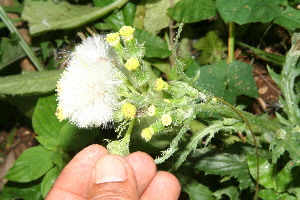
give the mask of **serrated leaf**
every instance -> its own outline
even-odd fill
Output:
[[[67,120],[60,122],[55,115],[57,105],[56,98],[55,94],[50,96],[40,98],[37,104],[33,117],[33,127],[36,133],[38,134],[37,139],[45,148],[55,151],[59,148],[64,151],[68,151],[82,148],[90,142],[98,133],[97,129],[80,129],[74,125],[71,124],[66,121]]]
[[[164,40],[159,37],[144,30],[136,30],[135,32],[135,36],[139,43],[144,43],[145,49],[145,57],[150,57],[165,58],[171,55],[171,51],[168,49],[168,45],[167,44]]]
[[[0,94],[11,95],[23,95],[34,94],[45,93],[53,91],[56,87],[56,84],[62,72],[61,70],[51,70],[53,71],[32,72],[20,75],[15,75],[3,77],[0,77]]]
[[[217,14],[216,13],[217,11],[214,0],[182,0],[177,3],[172,8],[168,9],[168,12],[170,16],[174,19],[179,22],[192,23],[204,20],[212,17]]]
[[[228,175],[237,178],[240,183],[240,188],[243,189],[253,185],[253,184],[248,168],[247,161],[247,157],[242,147],[233,151],[222,151],[218,150],[200,149],[196,150],[192,157],[187,161],[194,164],[195,169],[203,171],[207,174],[212,174],[224,176]]]
[[[43,200],[43,198],[41,192],[41,185],[39,181],[36,181],[28,183],[23,183],[9,182],[6,184],[0,194],[0,199],[3,200],[13,200],[17,199],[28,200]]]
[[[65,29],[75,28],[97,19],[107,14],[114,9],[119,8],[129,0],[118,0],[118,2],[113,3],[109,6],[104,8],[98,8],[89,6],[77,5],[73,5],[69,3],[64,1],[60,2],[46,1],[40,1],[26,0],[25,2],[24,9],[22,15],[22,19],[29,21],[30,34],[37,34],[43,32],[52,30]]]
[[[48,193],[53,185],[55,181],[60,173],[60,170],[56,167],[53,168],[47,172],[42,181],[41,186],[41,191],[44,198],[45,198]]]
[[[201,91],[205,90],[220,98],[222,98],[232,104],[235,104],[237,96],[242,95],[246,95],[252,97],[257,97],[258,95],[257,88],[252,75],[252,66],[248,64],[239,61],[235,61],[227,65],[225,62],[220,62],[214,65],[208,65],[201,67],[194,62],[189,66],[186,72],[187,76],[193,77],[199,69],[200,73],[200,76],[196,83],[196,87]]]
[[[222,199],[223,195],[227,195],[230,199],[231,200],[238,200],[240,199],[240,195],[237,187],[233,186],[229,186],[229,187],[221,189],[218,190],[213,193],[213,195],[217,197],[217,199]]]
[[[37,146],[28,149],[22,153],[18,159],[17,159],[12,168],[11,168],[6,176],[7,179],[11,181],[22,182],[29,182],[37,179],[44,175],[48,170],[52,168],[54,164],[52,162],[51,157],[53,156],[51,151],[46,150],[46,149],[41,146]]]
[[[145,6],[146,11],[144,19],[144,28],[151,33],[157,34],[161,30],[169,26],[169,18],[167,14],[167,10],[170,6],[170,1],[168,0],[161,0],[159,1],[146,1],[146,5]],[[176,3],[180,0],[176,0],[172,3]]]
[[[277,17],[281,15],[282,9],[280,6],[281,2],[280,0],[237,0],[239,1],[233,0],[217,0],[216,5],[221,16],[223,20],[227,23],[231,22],[235,22],[241,25],[253,22],[259,22],[266,23],[271,21]]]
[[[1,41],[0,54],[1,55],[0,60],[0,70],[18,60],[26,55],[25,53],[19,44],[18,41],[15,41],[8,38],[3,37]]]
[[[274,21],[274,23],[278,24],[289,29],[293,31],[298,28],[300,27],[300,11],[288,6],[282,13],[281,16],[277,17]]]
[[[214,200],[213,194],[211,190],[207,187],[196,180],[194,179],[195,175],[187,168],[184,168],[184,167],[176,173],[176,176],[179,180],[182,187],[182,190],[188,194],[190,200],[199,200],[197,199],[206,200]]]
[[[259,160],[259,184],[265,187],[266,188],[275,188],[276,186],[273,174],[274,174],[274,169],[275,165],[270,163],[267,159],[260,157]],[[257,175],[257,168],[256,157],[249,154],[247,159],[248,161],[249,170],[253,178],[256,179]]]

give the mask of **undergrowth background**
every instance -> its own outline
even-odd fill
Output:
[[[258,140],[260,160],[260,191],[259,195],[261,199],[300,199],[299,163],[300,155],[300,118],[298,106],[300,85],[298,84],[300,47],[299,36],[300,20],[300,0],[138,0],[50,1],[28,0],[22,1],[0,0],[0,132],[0,166],[1,190],[0,199],[43,199],[61,170],[76,153],[89,144],[96,143],[107,145],[106,139],[115,139],[117,135],[113,130],[91,129],[79,129],[65,121],[60,123],[54,114],[57,106],[55,91],[56,83],[68,61],[69,52],[85,38],[95,33],[105,34],[117,31],[125,24],[136,28],[135,36],[139,42],[145,44],[145,64],[151,71],[153,77],[163,76],[167,81],[180,79],[174,67],[175,59],[171,52],[174,48],[174,39],[180,23],[184,23],[178,45],[177,57],[185,64],[185,72],[190,78],[200,70],[200,76],[195,87],[201,91],[207,91],[216,96],[243,110],[255,115],[245,114],[250,123]],[[178,169],[172,171],[180,180],[182,187],[181,199],[252,199],[255,193],[256,165],[255,150],[250,132],[245,130],[244,123],[234,117],[232,113],[223,109],[226,105],[218,105],[203,112],[191,124],[188,131],[180,142],[178,152],[165,163],[158,165],[159,169],[168,170],[174,168],[177,159],[191,152],[187,150],[191,138],[209,127],[223,127],[221,131],[214,133],[212,141],[207,145],[206,138],[195,141],[197,146]],[[167,148],[174,136],[163,133],[146,143],[137,134],[133,134],[130,146],[132,152],[142,150],[156,157],[163,150]],[[273,132],[263,130],[264,124],[256,123],[258,118],[268,122]],[[133,133],[139,133],[147,126],[145,122],[135,126]]]

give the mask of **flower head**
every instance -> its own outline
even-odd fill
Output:
[[[135,118],[137,109],[136,108],[133,104],[129,103],[125,103],[124,105],[123,103],[122,109],[122,113],[124,116],[125,117],[131,119]]]
[[[133,71],[139,68],[140,64],[139,65],[139,60],[135,58],[130,58],[130,60],[129,58],[125,64],[125,69],[126,67],[129,71]]]
[[[129,40],[133,39],[133,37],[135,29],[130,26],[123,26],[119,31],[120,35],[122,36],[125,41],[129,41]]]
[[[169,88],[169,84],[166,82],[162,80],[164,79],[160,78],[157,78],[156,82],[154,84],[154,89],[157,91],[165,91]]]
[[[163,126],[169,126],[172,122],[172,118],[170,114],[166,114],[162,115],[161,119]]]
[[[58,104],[57,116],[61,120],[68,118],[73,123],[80,127],[97,127],[101,125],[107,126],[105,125],[113,120],[113,113],[117,108],[119,99],[118,92],[118,88],[122,83],[122,75],[116,66],[117,62],[115,59],[115,55],[110,46],[106,42],[104,37],[97,35],[86,39],[83,43],[77,46],[72,54],[66,70],[62,75],[57,85],[58,98],[57,96]]]

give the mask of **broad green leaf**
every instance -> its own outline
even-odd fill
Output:
[[[263,199],[264,200],[269,200],[278,199],[278,196],[274,190],[270,189],[262,189],[264,190],[260,190],[259,193],[259,197]]]
[[[260,22],[264,23],[269,22],[281,15],[282,9],[280,6],[282,0],[237,0],[239,1],[233,0],[217,0],[216,5],[221,16],[226,23],[233,22],[240,24],[244,24],[254,22]]]
[[[117,31],[124,25],[132,26],[135,14],[135,10],[136,6],[134,3],[130,2],[129,2],[125,4],[125,5],[122,9],[116,12],[112,13],[103,20],[108,23],[115,31]],[[103,7],[107,6],[113,2],[110,0],[95,0],[93,1],[95,5],[95,6],[103,8]],[[112,1],[115,2],[116,0]]]
[[[46,31],[62,29],[68,29],[78,27],[83,25],[94,20],[101,18],[115,9],[122,7],[128,0],[119,0],[103,8],[98,8],[89,6],[77,5],[73,5],[65,1],[61,2],[45,1],[40,1],[26,0],[25,2],[24,9],[22,15],[22,19],[29,21],[30,34],[36,34],[41,33]]]
[[[150,57],[165,58],[171,55],[171,51],[168,49],[168,45],[167,44],[164,40],[157,36],[153,34],[151,34],[144,30],[136,30],[135,32],[135,36],[139,43],[144,43],[145,47],[145,57]]]
[[[47,150],[41,146],[37,146],[30,148],[23,152],[18,158],[6,176],[7,179],[11,181],[22,182],[29,182],[37,179],[44,175],[45,173],[53,167],[53,164],[51,159],[53,155],[53,153],[52,152]]]
[[[199,200],[197,199],[206,200],[214,200],[213,194],[209,188],[195,180],[195,175],[187,168],[183,168],[178,172],[180,173],[176,173],[176,176],[179,180],[182,187],[182,190],[188,194],[190,200]]]
[[[25,53],[19,44],[18,41],[15,41],[8,38],[3,37],[1,41],[0,48],[0,70],[5,67],[11,64],[26,55]]]
[[[258,97],[257,88],[252,75],[252,66],[248,64],[239,61],[235,61],[227,65],[225,62],[220,62],[214,65],[208,65],[201,67],[194,62],[189,66],[186,72],[187,76],[193,77],[199,69],[200,71],[200,77],[197,81],[196,86],[200,91],[206,90],[216,96],[224,99],[230,103],[235,105],[236,97],[240,95],[246,95],[252,97]]]
[[[259,160],[259,184],[265,187],[266,188],[275,188],[276,186],[276,185],[273,174],[274,174],[274,169],[275,165],[271,164],[267,159],[260,157]],[[256,157],[251,155],[248,155],[248,162],[249,170],[253,178],[256,179],[257,173],[257,168]]]
[[[13,200],[17,199],[28,200],[43,200],[43,198],[41,192],[41,186],[40,181],[32,181],[34,182],[26,183],[8,182],[4,187],[0,194],[0,199],[3,200]]]
[[[47,172],[42,181],[41,186],[41,191],[44,198],[45,198],[48,193],[53,185],[55,181],[60,173],[60,170],[56,167],[53,168]]]
[[[289,29],[293,31],[298,28],[300,27],[300,11],[291,7],[288,7],[282,12],[281,16],[280,16],[274,20],[274,23],[278,24]]]
[[[276,182],[277,190],[278,192],[282,192],[286,191],[287,187],[292,184],[292,182],[296,176],[295,177],[295,173],[293,173],[294,163],[295,162],[289,162],[276,176],[275,178]]]
[[[96,129],[80,129],[73,125],[65,121],[60,122],[55,115],[57,104],[55,95],[51,95],[46,97],[40,98],[36,106],[36,109],[33,116],[33,127],[36,133],[38,134],[37,139],[45,148],[55,151],[59,148],[65,151],[73,150],[82,148],[94,139],[98,132]]]
[[[170,6],[170,1],[168,0],[160,0],[158,1],[146,1],[146,3],[145,7],[146,11],[144,19],[144,28],[151,33],[157,34],[161,30],[169,26],[169,18],[167,14],[167,10]],[[176,3],[180,0],[176,0],[172,3]]]
[[[191,163],[191,166],[194,166],[195,169],[203,171],[207,174],[211,174],[225,176],[231,176],[236,178],[240,183],[240,188],[243,189],[253,185],[253,184],[248,168],[247,162],[247,158],[243,147],[237,144],[236,148],[232,148],[231,150],[222,151],[220,150],[216,150],[202,149],[196,150],[194,154],[189,158],[187,162]]]
[[[200,55],[197,59],[197,61],[200,65],[205,64],[213,64],[221,60],[225,52],[226,48],[224,43],[220,37],[218,31],[214,30],[211,30],[203,37],[198,40],[193,46],[193,48],[199,51],[201,51]]]
[[[61,70],[51,70],[53,71],[31,72],[25,74],[15,75],[13,75],[4,77],[0,77],[0,94],[11,95],[23,95],[34,94],[47,93],[52,91],[56,88],[56,84],[62,72]]]
[[[168,12],[170,16],[174,19],[179,22],[192,23],[204,20],[212,17],[216,15],[217,10],[215,4],[216,3],[212,0],[180,0],[179,2],[175,4],[172,8],[168,9]]]

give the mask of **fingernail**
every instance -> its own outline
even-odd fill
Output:
[[[108,182],[120,182],[125,181],[127,177],[126,173],[126,169],[122,161],[115,157],[110,155],[108,155],[99,159],[96,164],[95,171],[96,169],[95,183],[98,184]]]

